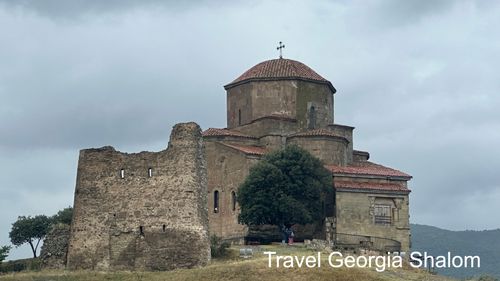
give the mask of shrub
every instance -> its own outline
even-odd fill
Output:
[[[212,235],[210,239],[211,256],[214,258],[222,257],[226,255],[227,254],[227,250],[230,246],[230,245],[227,241],[223,241],[222,238],[219,237],[215,235]]]

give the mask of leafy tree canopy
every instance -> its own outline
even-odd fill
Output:
[[[13,223],[12,228],[9,234],[11,241],[15,246],[19,246],[23,244],[28,243],[32,250],[34,256],[36,259],[36,253],[39,243],[45,236],[48,232],[51,225],[52,221],[51,219],[44,215],[39,215],[34,217],[28,216],[20,216],[17,221]]]
[[[0,263],[4,261],[7,257],[11,248],[10,246],[3,246],[1,247],[0,248]]]
[[[272,224],[270,225],[303,224],[310,223],[320,219],[323,213],[322,206],[322,194],[332,188],[332,177],[330,172],[325,169],[321,161],[300,147],[293,145],[271,153],[264,156],[262,160],[251,168],[248,176],[240,187],[237,200],[241,208],[239,218],[240,222],[250,225]]]
[[[61,223],[64,224],[71,225],[72,218],[73,214],[73,209],[70,205],[69,207],[63,209],[59,211],[58,212],[58,213],[51,217],[52,223],[55,224]]]

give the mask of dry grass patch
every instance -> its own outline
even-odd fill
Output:
[[[185,269],[163,272],[106,272],[84,271],[54,271],[24,272],[0,276],[1,281],[17,280],[22,281],[103,281],[111,280],[134,281],[150,280],[155,281],[166,281],[170,280],[181,281],[208,280],[221,281],[231,280],[240,281],[254,280],[265,281],[312,281],[316,280],[343,281],[369,280],[378,281],[417,280],[429,280],[444,281],[452,279],[431,275],[421,270],[391,269],[379,274],[373,269],[343,268],[337,269],[329,267],[326,258],[328,254],[323,254],[322,268],[269,268],[267,258],[262,252],[268,250],[275,251],[282,255],[295,255],[299,256],[312,255],[316,253],[299,246],[295,247],[286,247],[274,245],[260,247],[260,251],[255,253],[253,258],[247,259],[238,258],[238,248],[232,248],[228,257],[215,260],[207,267],[192,269]]]

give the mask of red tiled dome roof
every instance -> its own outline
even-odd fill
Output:
[[[278,59],[268,60],[260,63],[249,69],[236,79],[224,87],[226,90],[241,84],[252,81],[284,80],[295,79],[325,84],[335,93],[336,91],[332,84],[309,67],[302,63],[294,60],[286,59]]]

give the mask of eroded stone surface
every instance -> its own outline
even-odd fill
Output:
[[[167,149],[159,152],[121,153],[110,147],[95,149],[84,149],[80,153],[75,194],[74,215],[68,253],[68,268],[73,269],[109,269],[166,270],[178,268],[188,268],[206,265],[210,258],[210,249],[208,236],[207,189],[206,169],[200,127],[195,123],[185,123],[174,126]]]
[[[45,238],[41,250],[40,258],[42,262],[42,267],[48,269],[64,269],[66,265],[66,261],[68,248],[68,244],[70,233],[70,226],[65,224],[58,224],[54,225]]]

